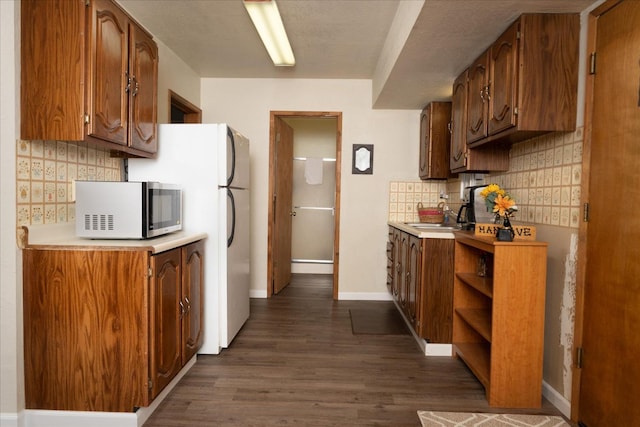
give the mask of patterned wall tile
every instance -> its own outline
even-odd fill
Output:
[[[89,147],[87,143],[76,143],[60,141],[17,141],[16,164],[17,208],[16,217],[18,225],[39,224],[50,224],[58,222],[75,221],[75,203],[69,199],[73,180],[84,179],[119,181],[122,174],[122,161],[117,158],[111,158],[108,151],[101,148]]]
[[[509,192],[515,199],[519,209],[515,216],[515,221],[552,225],[574,228],[579,227],[582,171],[583,128],[579,128],[574,132],[552,133],[533,138],[513,145],[510,151],[510,166],[508,172],[487,174],[485,182],[498,184]],[[416,189],[419,183],[394,182],[389,185],[389,221],[414,221],[418,220],[413,201],[405,201],[407,193],[412,193],[407,188]],[[460,198],[460,179],[454,178],[445,183],[440,181],[422,182],[421,201],[434,206],[439,202],[439,195],[441,190],[448,194],[447,206],[457,212],[462,202]]]
[[[579,226],[582,168],[583,128],[579,128],[575,132],[555,133],[544,135],[512,145],[510,153],[510,168],[508,172],[489,174],[485,181],[494,182],[504,187],[516,200],[519,209],[514,220],[576,228]],[[516,180],[512,179],[515,174]]]
[[[417,210],[418,203],[422,203],[424,207],[435,206],[440,202],[440,192],[447,192],[447,183],[443,181],[432,182],[414,181],[391,181],[389,185],[389,220],[403,222],[418,222],[419,218]]]

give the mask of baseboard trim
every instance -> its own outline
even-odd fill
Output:
[[[258,298],[262,299],[267,298],[267,291],[265,290],[250,290],[250,298]]]
[[[333,263],[291,263],[291,270],[292,274],[333,274]]]
[[[181,370],[176,376],[154,400],[150,406],[141,408],[136,412],[127,413],[109,412],[40,410],[30,409],[24,410],[24,427],[84,427],[88,426],[95,427],[141,427],[149,418],[176,385],[182,378],[193,366],[196,362],[198,356],[194,356]],[[17,427],[17,416],[15,426]],[[3,419],[2,426],[5,426]]]
[[[542,393],[545,398],[563,414],[566,418],[571,419],[571,402],[563,396],[556,390],[543,380],[542,389],[543,387]]]
[[[426,343],[425,354],[427,356],[443,356],[452,357],[452,344]]]
[[[18,422],[18,414],[16,413],[0,413],[0,426],[5,427],[18,427],[19,423]]]
[[[339,292],[338,297],[339,300],[352,300],[375,301],[391,301],[392,299],[391,295],[387,292],[379,293],[373,293],[343,292]]]

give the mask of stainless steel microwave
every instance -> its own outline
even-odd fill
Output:
[[[77,181],[75,185],[76,205],[76,235],[80,237],[102,239],[143,239],[155,237],[182,229],[182,189],[176,185],[153,182],[115,182]]]

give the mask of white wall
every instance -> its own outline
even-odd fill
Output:
[[[301,80],[279,79],[203,79],[201,97],[204,123],[227,122],[251,139],[252,264],[251,295],[266,295],[267,283],[267,251],[269,156],[269,125],[270,111],[320,111],[343,112],[342,168],[339,288],[342,298],[360,297],[365,298],[387,297],[386,283],[387,199],[389,181],[393,179],[416,179],[418,166],[419,110],[371,110],[371,80]],[[351,175],[351,150],[353,144],[374,144],[373,175]]]
[[[16,24],[19,11],[19,4],[12,1],[0,1],[0,89],[0,180],[2,195],[0,206],[0,373],[0,424],[17,423],[17,411],[23,406],[22,380],[23,376],[22,349],[22,311],[21,286],[18,282],[18,252],[15,236],[16,224],[15,161],[16,139],[18,133],[19,107],[19,51],[17,47],[19,28]]]
[[[190,102],[195,105],[200,106],[200,78],[193,69],[189,67],[172,51],[167,47],[159,39],[154,39],[158,46],[159,63],[158,78],[158,107],[157,111],[158,123],[170,123],[169,111],[170,99],[168,90],[171,90]]]

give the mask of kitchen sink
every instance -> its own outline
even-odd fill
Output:
[[[405,225],[420,229],[437,231],[438,230],[448,231],[460,229],[460,227],[450,225],[446,225],[438,223],[437,224],[431,223],[423,223],[405,222]]]

